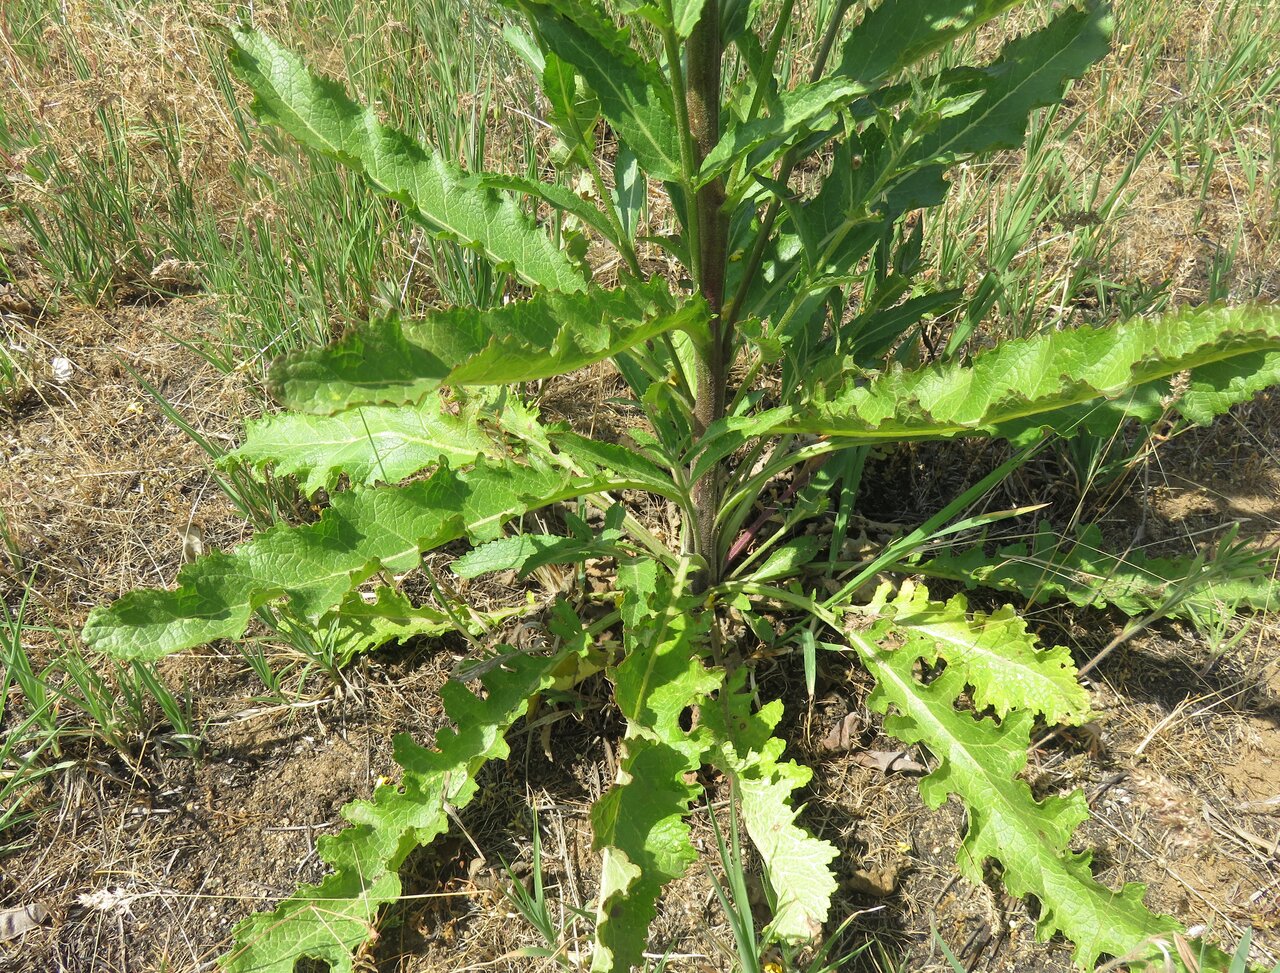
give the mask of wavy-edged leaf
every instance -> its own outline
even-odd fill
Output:
[[[267,36],[244,25],[232,27],[230,60],[234,71],[255,92],[254,111],[262,120],[279,126],[299,142],[363,173],[380,192],[404,202],[436,233],[481,251],[500,268],[509,269],[529,283],[567,292],[581,291],[585,286],[582,274],[544,231],[540,230],[511,197],[481,187],[438,154],[381,122],[374,110],[350,100],[341,84],[312,74],[300,59]]]
[[[287,412],[247,423],[245,442],[227,455],[227,459],[243,461],[259,469],[271,464],[278,475],[299,475],[302,490],[309,496],[321,489],[331,489],[344,472],[353,486],[368,486],[378,482],[393,484],[442,460],[455,467],[474,463],[478,456],[496,456],[500,451],[480,424],[473,408],[456,415],[448,411],[439,396],[429,395],[416,405],[358,407],[329,417]]]
[[[450,369],[435,356],[405,340],[399,316],[394,313],[372,319],[328,346],[294,353],[279,359],[268,374],[271,393],[290,408],[314,414],[333,414],[353,406],[414,403],[438,389]]]
[[[844,36],[840,64],[834,73],[869,90],[871,86],[939,50],[952,40],[972,30],[1014,6],[1022,0],[883,0],[876,8],[867,12],[859,23]]]
[[[367,600],[358,592],[350,592],[340,605],[322,615],[315,629],[330,637],[337,667],[344,668],[358,654],[375,649],[392,641],[401,641],[418,636],[432,637],[465,628],[473,635],[480,635],[486,625],[491,626],[525,610],[521,607],[493,609],[480,614],[473,609],[451,615],[446,611],[429,606],[415,606],[398,590],[381,586],[373,594],[372,600]]]
[[[629,42],[627,32],[618,30],[596,4],[571,0],[521,0],[518,5],[528,12],[548,48],[576,69],[599,98],[601,110],[617,133],[633,151],[650,177],[665,181],[677,181],[681,172],[680,144],[670,91],[656,66],[640,58]],[[517,6],[516,0],[502,0],[510,6]]]
[[[978,710],[991,709],[1002,719],[1015,709],[1043,716],[1049,724],[1081,725],[1089,718],[1089,697],[1077,680],[1075,666],[1067,647],[1043,648],[1011,605],[990,614],[969,610],[966,598],[957,594],[945,602],[930,600],[927,587],[906,582],[892,599],[886,585],[865,609],[854,609],[859,615],[883,619],[864,635],[869,641],[884,641],[889,632],[904,644],[902,649],[932,665],[943,659],[949,670],[955,669],[972,689],[973,703]]]
[[[448,806],[463,807],[476,795],[476,773],[490,759],[505,759],[510,752],[504,734],[526,711],[531,697],[554,684],[555,674],[568,658],[586,654],[583,639],[576,639],[554,656],[542,658],[514,652],[501,667],[485,674],[483,699],[453,681],[442,687],[445,710],[457,729],[441,729],[433,751],[423,748],[404,735],[395,737],[395,758],[405,771],[400,783],[379,785],[371,800],[350,802],[341,812],[351,826],[335,835],[321,837],[316,844],[319,855],[333,872],[317,885],[304,885],[272,912],[253,915],[235,927],[235,948],[220,960],[225,973],[292,973],[298,959],[310,958],[327,962],[334,973],[354,973],[354,953],[375,934],[378,910],[399,897],[402,888],[397,870],[410,852],[449,829]]]
[[[541,534],[520,534],[491,541],[478,546],[452,562],[449,569],[459,578],[470,579],[492,572],[514,570],[524,576],[526,564],[535,558],[563,551],[563,560],[555,559],[559,564],[584,560],[588,556],[581,543],[572,538]]]
[[[341,601],[349,589],[383,569],[397,574],[417,566],[423,552],[465,536],[479,542],[495,538],[504,522],[528,510],[614,486],[614,482],[571,477],[562,471],[516,464],[496,465],[482,463],[462,473],[443,467],[424,480],[404,486],[374,488],[337,494],[318,522],[300,527],[278,526],[263,532],[230,553],[215,552],[181,569],[176,590],[138,590],[92,612],[84,627],[84,639],[94,648],[122,658],[150,659],[221,638],[236,638],[243,633],[255,607],[288,596],[293,614],[313,620]]]
[[[757,712],[752,712],[752,694],[745,690],[745,669],[739,669],[716,703],[702,708],[703,721],[712,737],[708,760],[732,779],[746,828],[760,855],[765,874],[774,893],[774,916],[769,928],[776,938],[791,942],[806,942],[821,934],[837,884],[829,865],[838,853],[834,846],[813,836],[795,822],[802,809],[791,807],[793,793],[807,784],[812,771],[794,762],[780,760],[786,742],[772,734],[782,714],[781,701],[768,703]]]
[[[1070,852],[1072,833],[1088,815],[1087,801],[1081,791],[1037,801],[1020,774],[1025,765],[1034,718],[1029,711],[1012,712],[999,723],[957,709],[957,702],[967,685],[962,671],[948,667],[927,685],[913,671],[921,655],[913,650],[878,646],[854,630],[847,636],[877,683],[868,705],[886,716],[884,730],[905,743],[926,745],[940,765],[919,782],[924,802],[936,809],[954,794],[965,804],[970,823],[957,858],[962,875],[974,884],[981,884],[988,859],[1000,863],[1004,884],[1012,896],[1034,895],[1041,903],[1036,936],[1043,941],[1059,931],[1075,944],[1075,960],[1082,968],[1093,969],[1100,955],[1122,956],[1131,953],[1160,957],[1150,939],[1163,936],[1166,942],[1182,928],[1173,918],[1152,913],[1143,905],[1144,886],[1131,883],[1116,893],[1098,883],[1092,873],[1090,852]],[[1147,968],[1145,964],[1131,963],[1129,968]]]
[[[440,385],[498,385],[545,378],[583,368],[672,329],[703,332],[709,315],[702,297],[676,298],[660,278],[642,283],[610,290],[593,286],[583,293],[571,294],[544,291],[529,299],[494,308],[454,307],[419,318],[386,318],[327,347],[307,350],[287,357],[272,369],[272,390],[292,408],[328,414],[354,405],[413,401]],[[369,357],[384,352],[402,352],[402,358]]]
[[[699,732],[689,733],[680,726],[680,714],[718,688],[722,677],[702,664],[710,622],[682,597],[683,577],[673,585],[669,575],[652,560],[625,562],[619,568],[619,582],[624,592],[623,612],[626,659],[610,672],[627,729],[617,782],[591,809],[595,849],[602,851],[601,882],[592,970],[611,973],[639,966],[662,886],[680,877],[697,857],[685,818],[698,789],[684,778],[700,767],[704,745]]]
[[[969,364],[947,363],[907,372],[898,366],[861,385],[856,377],[828,401],[819,403],[774,431],[817,433],[867,443],[947,438],[968,435],[997,435],[1019,442],[1033,441],[1046,431],[1069,436],[1081,431],[1109,434],[1126,418],[1152,423],[1169,409],[1201,424],[1280,381],[1280,309],[1262,305],[1231,308],[1211,307],[1184,310],[1154,319],[1135,318],[1106,328],[1083,327],[1005,342],[975,356]]]
[[[1021,593],[1031,605],[1061,597],[1083,607],[1115,607],[1132,616],[1161,609],[1171,617],[1213,617],[1242,608],[1266,612],[1280,607],[1280,585],[1259,555],[1240,557],[1224,573],[1215,562],[1203,563],[1194,558],[1149,557],[1141,551],[1131,551],[1121,556],[1107,553],[1100,530],[1093,524],[1083,528],[1067,541],[1044,523],[1030,544],[1017,543],[1001,546],[990,556],[980,544],[959,553],[946,551],[912,568],[924,574],[963,581],[969,587],[985,586]]]

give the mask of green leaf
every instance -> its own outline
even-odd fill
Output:
[[[615,685],[618,706],[628,724],[617,783],[591,808],[595,847],[602,852],[601,883],[592,971],[623,971],[639,965],[663,886],[681,876],[697,857],[685,818],[698,789],[684,778],[699,768],[704,746],[699,732],[689,733],[680,726],[680,714],[719,688],[721,676],[703,665],[710,620],[683,596],[684,575],[674,580],[652,560],[635,560],[619,566],[626,659],[609,673]]]
[[[768,434],[784,420],[795,414],[790,408],[782,407],[747,416],[727,416],[713,423],[693,446],[690,452],[689,461],[694,463],[690,478],[695,483],[722,460],[756,437]]]
[[[1036,800],[1020,774],[1025,766],[1034,718],[1029,711],[1014,711],[998,723],[957,709],[957,701],[966,688],[965,674],[949,666],[927,685],[914,674],[920,655],[910,647],[900,650],[876,645],[852,629],[848,637],[877,683],[867,705],[886,716],[884,730],[905,743],[926,745],[940,765],[919,783],[924,802],[935,809],[955,794],[966,806],[970,824],[957,858],[962,876],[981,885],[988,860],[999,862],[1005,886],[1013,896],[1035,895],[1040,904],[1036,938],[1044,940],[1059,932],[1075,943],[1075,963],[1092,970],[1101,954],[1150,956],[1156,953],[1151,937],[1162,937],[1167,941],[1182,928],[1173,918],[1154,914],[1143,905],[1144,886],[1129,883],[1117,894],[1097,882],[1091,871],[1091,853],[1069,851],[1073,831],[1089,814],[1082,792]]]
[[[673,25],[679,37],[688,38],[701,17],[706,0],[672,0],[673,16]]]
[[[964,111],[947,114],[911,148],[901,165],[904,170],[934,163],[950,163],[974,153],[1022,146],[1028,118],[1033,109],[1059,103],[1068,80],[1081,77],[1089,67],[1107,54],[1115,21],[1109,5],[1091,0],[1082,7],[1065,9],[1045,28],[1008,41],[997,60],[987,68],[967,73],[973,78],[973,93],[982,92]],[[918,119],[905,115],[902,126],[917,126]],[[954,91],[949,96],[963,104],[967,100]],[[1003,6],[1002,0],[989,6]]]
[[[562,548],[570,538],[540,534],[519,534],[488,542],[477,547],[453,561],[449,567],[457,577],[467,579],[498,571],[514,570],[523,574],[526,562],[538,556]],[[585,559],[586,555],[580,542],[572,553]],[[565,560],[578,560],[576,556]]]
[[[541,85],[549,103],[548,120],[564,144],[564,150],[569,160],[584,167],[590,163],[595,152],[594,132],[599,115],[599,103],[592,93],[579,81],[578,74],[571,65],[548,50],[545,56],[545,64],[540,74]]]
[[[649,491],[676,501],[681,500],[681,493],[669,473],[648,459],[634,448],[589,438],[570,432],[559,432],[551,438],[557,450],[573,459],[578,469],[584,473],[610,471],[623,476]]]
[[[1204,422],[1280,381],[1280,311],[1263,305],[1233,308],[1207,307],[1180,311],[1155,319],[1135,318],[1107,328],[1084,327],[1004,342],[975,356],[970,364],[952,362],[906,371],[897,366],[865,382],[860,376],[846,381],[830,401],[818,403],[794,419],[776,426],[774,431],[822,434],[866,444],[993,434],[1021,443],[1033,441],[1047,431],[1069,436],[1084,431],[1109,435],[1127,418],[1151,423],[1170,410],[1196,422]]]
[[[619,147],[614,166],[614,179],[615,183],[612,193],[613,199],[623,231],[629,241],[634,241],[647,201],[647,184],[634,152],[623,143]]]
[[[848,32],[842,44],[842,58],[835,74],[868,90],[879,81],[893,75],[944,47],[947,43],[1016,5],[1022,0],[883,0],[876,8],[867,12],[857,26]]]
[[[811,562],[817,554],[820,544],[819,538],[812,535],[804,535],[792,539],[781,545],[771,552],[763,565],[752,571],[749,577],[751,581],[757,583],[794,577],[803,567]]]
[[[511,270],[529,283],[567,292],[581,291],[586,286],[578,269],[509,197],[481,188],[440,155],[382,123],[374,110],[353,102],[338,83],[312,74],[301,60],[267,36],[244,25],[232,27],[230,61],[237,75],[255,92],[254,111],[262,120],[279,126],[300,142],[364,174],[379,192],[403,202],[437,234],[481,251],[500,268]]]
[[[677,181],[681,173],[680,145],[670,91],[655,64],[642,60],[630,45],[626,32],[617,30],[596,4],[571,0],[526,0],[521,4],[534,22],[546,47],[578,70],[599,99],[602,112],[651,177],[665,181]],[[504,0],[508,5],[515,6],[514,0]]]
[[[612,487],[612,482],[570,477],[561,471],[514,464],[498,465],[483,463],[464,473],[441,467],[428,479],[397,487],[383,487],[337,494],[319,522],[301,527],[278,526],[260,534],[230,553],[215,552],[181,569],[176,590],[138,590],[92,612],[84,628],[84,639],[94,648],[122,658],[150,659],[217,639],[240,637],[257,606],[288,596],[292,613],[313,620],[341,601],[348,590],[379,571],[404,572],[420,565],[421,553],[467,535],[478,542],[495,538],[504,522],[528,510]]]
[[[415,403],[440,387],[450,369],[436,357],[406,340],[399,316],[393,315],[375,318],[326,347],[295,352],[280,359],[274,364],[269,375],[270,392],[290,408],[314,414],[334,414],[352,406]]]
[[[676,328],[701,333],[709,317],[702,297],[676,298],[660,278],[645,283],[607,290],[594,286],[580,295],[543,291],[529,299],[494,308],[454,307],[417,319],[385,319],[330,346],[290,355],[272,370],[272,388],[291,408],[320,413],[334,412],[358,404],[412,401],[439,385],[497,385],[536,380],[573,371],[615,355],[629,347]],[[372,359],[368,355],[385,350],[407,350],[404,358]],[[427,375],[410,374],[416,368],[423,368]]]
[[[520,193],[539,199],[558,210],[573,216],[596,231],[605,239],[617,244],[617,234],[604,213],[589,201],[566,187],[521,177],[486,173],[476,177],[479,183],[485,187]]]
[[[331,489],[344,472],[353,486],[369,486],[379,481],[392,485],[412,474],[443,461],[453,466],[473,464],[479,456],[496,456],[500,450],[480,426],[474,408],[457,415],[448,412],[439,396],[428,395],[420,404],[400,407],[372,406],[352,409],[329,417],[290,413],[269,416],[247,424],[245,443],[229,453],[223,462],[240,460],[260,469],[270,464],[278,475],[299,475],[303,491],[309,496],[322,488]]]
[[[333,872],[318,885],[305,885],[272,912],[255,914],[235,927],[235,948],[220,960],[225,973],[292,973],[298,959],[311,958],[328,963],[333,973],[354,973],[354,954],[375,934],[380,907],[399,898],[401,885],[397,870],[411,851],[449,829],[448,805],[459,809],[469,803],[477,791],[476,774],[489,759],[505,759],[510,751],[503,735],[526,712],[530,698],[553,684],[556,672],[569,657],[585,655],[584,639],[569,640],[562,651],[548,658],[511,653],[504,666],[483,676],[483,699],[456,683],[447,683],[442,690],[446,712],[457,728],[440,730],[434,751],[421,748],[405,735],[395,737],[395,758],[405,771],[399,784],[380,784],[370,801],[355,800],[341,811],[351,826],[335,835],[321,837],[316,844],[319,855]]]
[[[730,169],[746,154],[768,142],[781,143],[789,141],[846,104],[858,93],[859,88],[842,78],[827,78],[814,83],[800,85],[789,91],[781,92],[769,115],[743,123],[734,121],[704,160],[695,182],[697,186],[706,185]]]
[[[1048,724],[1080,725],[1089,718],[1089,698],[1076,679],[1076,669],[1067,647],[1042,648],[1010,605],[988,615],[977,611],[970,613],[964,596],[956,595],[945,602],[931,601],[925,586],[905,582],[895,598],[889,599],[889,586],[884,586],[865,609],[854,609],[855,614],[871,619],[883,619],[864,635],[868,641],[884,642],[891,634],[903,643],[902,651],[913,655],[932,665],[944,659],[949,670],[955,669],[972,689],[974,706],[979,710],[990,708],[1002,719],[1012,711],[1021,710],[1043,716]]]
[[[989,556],[980,544],[956,554],[948,550],[912,568],[920,573],[963,581],[970,588],[982,586],[1020,592],[1031,605],[1061,597],[1083,607],[1103,608],[1111,605],[1132,616],[1162,609],[1171,617],[1216,617],[1243,608],[1266,612],[1280,607],[1280,586],[1257,554],[1240,558],[1225,571],[1219,570],[1217,561],[1199,563],[1193,558],[1153,558],[1136,549],[1118,557],[1105,551],[1101,532],[1094,524],[1083,528],[1067,542],[1046,522],[1030,542],[1005,545]]]
[[[391,641],[403,641],[416,636],[438,636],[459,629],[447,612],[427,606],[413,606],[404,595],[392,588],[378,587],[372,601],[367,601],[359,592],[351,591],[339,606],[323,615],[315,627],[322,633],[327,633],[332,642],[336,663],[339,668],[347,666],[358,654],[375,649]]]
[[[702,708],[703,721],[713,739],[708,760],[732,779],[745,826],[760,855],[765,874],[774,893],[774,917],[769,927],[773,937],[790,942],[808,942],[821,934],[837,884],[828,864],[839,854],[833,845],[814,837],[795,823],[802,809],[791,807],[792,794],[807,784],[812,771],[793,762],[780,760],[786,742],[771,735],[782,715],[782,704],[775,700],[753,714],[751,693],[745,691],[746,669],[739,669],[716,703]]]

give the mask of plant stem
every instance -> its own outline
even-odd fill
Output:
[[[731,330],[721,316],[724,300],[728,239],[728,219],[724,209],[724,182],[719,177],[698,190],[690,208],[690,223],[697,225],[696,283],[711,312],[710,339],[699,355],[693,432],[698,436],[724,415],[731,345]],[[722,47],[719,0],[706,0],[701,18],[688,39],[686,90],[688,123],[694,151],[690,181],[719,139]],[[699,591],[719,581],[722,566],[718,551],[716,519],[719,502],[719,471],[712,469],[693,485],[695,516],[693,550],[704,558],[707,566],[694,583]]]

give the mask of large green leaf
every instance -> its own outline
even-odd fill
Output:
[[[875,8],[866,12],[859,24],[847,33],[843,42],[841,60],[835,74],[857,84],[865,90],[943,47],[952,40],[992,19],[1023,0],[883,0]]]
[[[1109,4],[1091,0],[1081,8],[1068,8],[1042,29],[1013,39],[1005,45],[999,58],[988,67],[968,74],[972,77],[972,93],[977,98],[964,110],[944,117],[913,145],[901,163],[904,170],[921,165],[952,162],[972,154],[1002,148],[1021,147],[1029,115],[1035,109],[1060,102],[1067,81],[1081,77],[1089,67],[1108,53],[1114,21]],[[948,98],[961,105],[968,101],[962,90],[951,90]],[[905,115],[900,124],[915,127],[921,120]]]
[[[929,807],[938,808],[951,794],[961,798],[968,812],[969,826],[958,856],[960,871],[967,880],[980,885],[989,859],[1000,863],[1004,885],[1013,896],[1035,895],[1040,904],[1036,936],[1042,940],[1060,932],[1075,944],[1075,961],[1085,969],[1093,969],[1100,955],[1160,957],[1151,939],[1162,936],[1167,944],[1182,927],[1172,918],[1151,913],[1143,904],[1144,887],[1129,883],[1117,894],[1097,882],[1091,871],[1091,853],[1069,850],[1074,829],[1088,817],[1088,805],[1081,791],[1037,801],[1020,775],[1025,765],[1034,719],[1029,711],[1010,712],[1001,722],[978,718],[956,707],[967,686],[965,674],[949,666],[931,682],[925,683],[915,674],[920,652],[877,645],[865,635],[851,629],[848,638],[877,682],[868,706],[886,715],[885,730],[905,743],[926,745],[939,763],[935,770],[920,781],[921,793]],[[1209,948],[1207,969],[1225,969],[1225,956]],[[1129,963],[1128,969],[1161,969],[1157,961]]]
[[[1100,529],[1090,524],[1067,541],[1045,523],[1030,544],[1017,543],[1000,546],[992,556],[985,553],[982,543],[956,554],[948,550],[912,568],[924,574],[963,581],[968,587],[984,586],[1020,592],[1031,605],[1061,597],[1081,606],[1100,608],[1113,606],[1132,616],[1161,609],[1169,616],[1212,618],[1243,608],[1264,611],[1280,609],[1280,585],[1260,556],[1235,556],[1224,571],[1216,561],[1199,562],[1191,558],[1156,558],[1135,550],[1120,556],[1107,553]]]
[[[245,442],[227,455],[227,460],[242,460],[260,469],[271,464],[278,475],[299,475],[303,491],[309,496],[323,488],[331,488],[344,473],[352,485],[393,484],[412,474],[445,460],[452,466],[470,465],[480,456],[498,456],[500,449],[479,423],[474,408],[456,415],[448,411],[439,396],[429,395],[419,404],[399,407],[372,406],[354,408],[329,417],[292,413],[272,415],[247,424]]]
[[[92,612],[84,628],[84,639],[95,648],[123,658],[153,658],[221,638],[236,638],[243,633],[255,608],[277,598],[288,597],[292,614],[313,620],[338,603],[352,587],[383,569],[395,574],[418,566],[423,552],[464,536],[480,541],[493,539],[507,520],[530,509],[619,485],[615,481],[572,478],[562,471],[516,464],[494,465],[483,463],[463,473],[441,467],[430,478],[407,485],[338,493],[319,521],[303,527],[279,526],[263,532],[230,553],[215,552],[182,569],[176,590],[138,590]]]
[[[740,669],[715,703],[704,707],[701,715],[711,737],[708,760],[732,780],[746,829],[758,851],[775,900],[770,931],[776,938],[791,942],[810,941],[821,934],[837,884],[829,865],[838,853],[834,846],[809,834],[795,822],[802,809],[791,807],[793,793],[807,784],[813,772],[795,762],[780,760],[786,742],[772,734],[782,714],[782,704],[775,700],[753,713],[752,695],[745,687],[746,669]]]
[[[647,282],[609,290],[593,286],[583,293],[569,294],[544,291],[529,299],[490,309],[456,307],[413,319],[386,318],[356,331],[331,346],[296,353],[272,369],[272,390],[292,408],[315,413],[332,413],[353,405],[415,401],[439,385],[497,385],[536,380],[576,370],[609,357],[671,329],[686,329],[700,334],[709,318],[702,297],[676,298],[660,278]]]
[[[379,908],[399,898],[401,885],[397,870],[411,851],[449,829],[448,809],[464,807],[476,794],[476,774],[488,760],[508,757],[507,729],[526,712],[530,698],[554,683],[557,672],[570,657],[586,654],[582,637],[569,637],[562,650],[549,658],[509,652],[503,666],[483,676],[484,696],[474,695],[458,683],[447,683],[442,690],[445,710],[457,729],[441,729],[434,750],[424,749],[402,734],[395,739],[395,758],[404,770],[401,782],[379,785],[370,801],[357,800],[341,811],[351,827],[316,842],[319,855],[333,871],[318,885],[305,885],[271,912],[253,915],[235,928],[235,947],[220,961],[226,973],[292,973],[298,959],[309,958],[326,962],[334,973],[354,973],[354,954],[375,935]]]
[[[721,676],[701,663],[710,623],[682,597],[683,577],[673,584],[669,575],[652,560],[626,562],[619,567],[626,659],[609,673],[615,685],[618,706],[627,723],[617,783],[593,806],[591,814],[595,847],[602,852],[601,883],[592,971],[624,971],[639,965],[663,886],[681,876],[697,857],[685,818],[698,791],[685,777],[699,769],[704,745],[700,733],[684,731],[679,722],[682,711],[701,702],[720,685]]]
[[[968,435],[997,435],[1019,442],[1032,441],[1048,430],[1068,437],[1082,431],[1110,434],[1127,418],[1150,423],[1169,410],[1201,424],[1280,381],[1280,310],[1265,305],[1232,308],[1208,307],[1180,311],[1155,319],[1136,318],[1105,328],[1084,327],[1004,342],[975,356],[971,363],[952,362],[909,371],[896,367],[867,381],[858,376],[845,381],[834,397],[777,426],[774,431],[815,433],[866,443],[947,438]]]
[[[949,670],[957,671],[971,688],[974,706],[981,711],[990,708],[1002,719],[1015,709],[1043,716],[1047,723],[1079,725],[1087,720],[1089,712],[1088,696],[1076,679],[1076,668],[1066,647],[1041,648],[1021,617],[1008,605],[992,613],[970,612],[964,596],[956,595],[945,602],[931,601],[926,587],[906,582],[894,598],[889,598],[890,587],[885,585],[867,607],[854,610],[855,616],[884,619],[866,638],[882,642],[888,632],[903,642],[903,650],[933,665],[944,659]]]
[[[278,125],[298,141],[363,173],[378,190],[403,202],[437,234],[478,249],[501,268],[512,271],[528,282],[561,291],[581,291],[585,285],[581,272],[520,209],[512,197],[482,187],[435,152],[381,122],[375,110],[352,101],[338,83],[312,74],[300,59],[263,34],[242,24],[232,28],[231,64],[239,77],[255,92],[254,110],[262,120]]]
[[[509,5],[523,8],[536,26],[544,44],[560,58],[574,66],[598,97],[602,113],[638,158],[650,177],[666,181],[679,180],[681,172],[680,142],[670,91],[657,66],[641,58],[630,45],[627,33],[617,29],[597,4],[583,0],[502,0]]]

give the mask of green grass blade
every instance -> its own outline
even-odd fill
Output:
[[[281,127],[298,141],[363,173],[379,191],[410,206],[437,235],[480,250],[500,269],[512,271],[529,283],[567,292],[581,291],[585,285],[580,271],[509,197],[481,187],[437,153],[380,122],[375,111],[350,100],[340,84],[311,73],[300,59],[265,35],[242,25],[232,29],[231,63],[238,76],[255,92],[254,109],[260,118]]]

